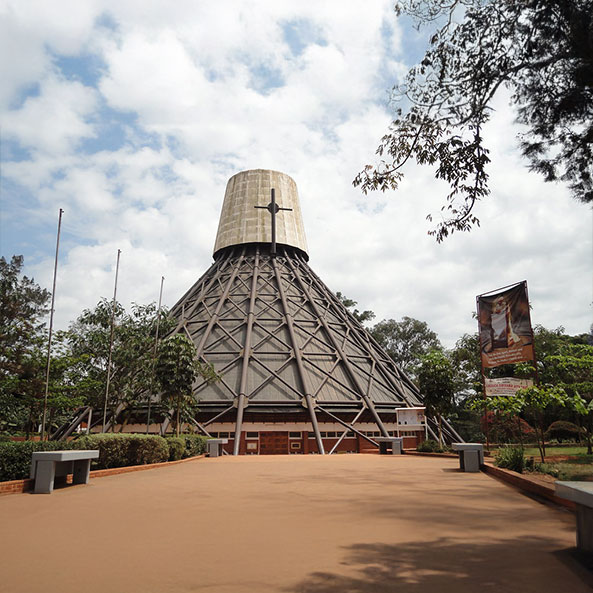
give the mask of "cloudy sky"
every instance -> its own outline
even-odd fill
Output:
[[[51,289],[58,211],[64,208],[56,302],[56,324],[63,328],[85,308],[112,294],[117,248],[122,249],[118,295],[123,303],[157,301],[161,275],[165,276],[164,303],[170,307],[209,266],[227,179],[238,171],[255,168],[277,169],[293,177],[299,189],[312,267],[333,291],[340,291],[377,313],[377,319],[411,316],[428,322],[447,345],[477,328],[472,316],[477,294],[527,279],[534,322],[551,328],[563,325],[569,334],[587,332],[592,320],[592,209],[572,200],[564,186],[547,184],[527,170],[516,149],[517,128],[504,94],[496,98],[496,112],[486,135],[492,149],[491,194],[476,210],[483,225],[471,233],[455,234],[439,246],[427,233],[426,213],[438,214],[445,191],[428,170],[410,167],[399,192],[364,196],[350,182],[364,165],[374,161],[374,151],[389,122],[388,90],[421,55],[425,36],[394,16],[391,0],[273,2],[268,0],[210,2],[200,1],[86,0],[82,1],[0,0],[0,110],[2,157],[0,255],[24,254],[27,274]]]

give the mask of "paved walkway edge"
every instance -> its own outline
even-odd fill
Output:
[[[188,462],[203,459],[205,454],[180,460],[160,463],[121,467],[115,468],[95,470],[90,472],[90,478],[97,478],[133,472],[149,470]],[[33,489],[34,479],[23,479],[21,480],[16,480],[0,482],[0,495],[6,494],[21,493],[27,492]],[[71,475],[68,479],[70,482]]]
[[[550,486],[543,484],[535,479],[531,478],[527,475],[494,466],[491,462],[486,461],[481,469],[485,473],[499,479],[504,482],[512,485],[525,492],[539,496],[551,501],[559,505],[574,511],[576,507],[573,502],[556,496],[554,486]],[[453,457],[457,458],[458,454],[442,453],[434,453],[410,451],[405,451],[405,454],[430,457]]]
[[[526,475],[509,470],[497,467],[489,463],[485,463],[482,467],[482,471],[487,474],[499,479],[516,487],[525,492],[539,496],[544,498],[575,512],[576,506],[574,502],[561,498],[555,495],[555,489],[553,485],[549,486],[535,480]]]

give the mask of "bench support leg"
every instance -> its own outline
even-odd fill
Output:
[[[91,459],[82,459],[74,462],[73,467],[73,477],[72,484],[87,484],[89,480],[90,469]]]
[[[592,508],[576,503],[576,522],[577,532],[576,536],[577,542],[577,548],[590,554],[593,553],[593,508]]]
[[[52,461],[37,461],[36,466],[35,476],[34,493],[51,493],[54,487],[55,473],[55,466],[56,462]]]

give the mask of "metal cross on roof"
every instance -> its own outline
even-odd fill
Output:
[[[255,208],[262,209],[266,209],[270,212],[271,216],[271,231],[272,237],[271,256],[276,257],[276,213],[282,210],[287,211],[292,211],[292,208],[286,208],[278,206],[275,199],[275,188],[271,188],[271,202],[266,206],[255,206]]]

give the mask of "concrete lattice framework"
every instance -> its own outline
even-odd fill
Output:
[[[355,433],[359,447],[363,440],[378,448],[372,437],[387,437],[400,427],[395,425],[397,409],[423,407],[422,397],[417,388],[313,271],[308,264],[307,247],[296,185],[290,177],[276,171],[252,170],[237,174],[229,180],[222,209],[212,265],[170,311],[178,323],[174,332],[187,335],[196,346],[198,360],[213,365],[221,380],[209,384],[201,378],[192,389],[199,409],[193,421],[205,435],[210,435],[209,426],[224,426],[224,430],[233,433],[233,454],[239,454],[250,430],[271,430],[265,426],[273,423],[272,433],[305,430],[304,452],[333,453]],[[86,419],[92,427],[98,423],[91,408],[80,408],[72,421],[58,430],[51,438],[65,438]],[[325,446],[320,425],[342,428],[342,432]],[[445,421],[443,428],[447,440],[462,440]],[[104,431],[120,421],[121,405],[105,426]],[[137,416],[146,418],[146,432],[150,425],[150,408],[137,411]],[[271,221],[276,221],[276,244],[272,243]],[[164,418],[160,430],[165,433],[170,422]],[[429,418],[428,430],[434,438],[436,431]],[[272,189],[278,202],[268,203]],[[312,447],[307,443],[312,436],[316,444]]]
[[[357,420],[367,411],[383,435],[387,436],[380,412],[394,413],[395,408],[422,405],[420,395],[415,387],[311,269],[298,250],[282,246],[277,257],[271,258],[268,245],[242,245],[221,253],[210,269],[171,310],[178,321],[177,331],[185,333],[196,345],[200,360],[213,364],[222,380],[210,385],[201,380],[193,388],[202,414],[210,410],[218,411],[207,423],[231,412],[236,415],[236,435],[240,435],[243,413],[246,408],[253,410],[273,407],[280,411],[302,406],[307,409],[319,449],[323,451],[318,425],[318,414],[329,416],[349,430],[356,430],[355,423],[343,422],[341,414],[354,412]],[[240,439],[235,438],[236,449]]]
[[[318,422],[329,420],[343,426],[342,440],[350,431],[376,446],[376,441],[357,429],[357,423],[372,421],[382,436],[389,436],[384,419],[394,417],[396,408],[422,406],[422,398],[416,387],[310,268],[296,185],[290,177],[278,172],[255,170],[236,174],[228,183],[214,252],[215,262],[171,310],[178,323],[175,331],[185,333],[194,342],[200,361],[213,364],[221,380],[211,385],[200,379],[193,389],[199,408],[196,423],[208,435],[208,425],[223,421],[234,425],[234,454],[238,454],[245,415],[269,412],[285,417],[305,410],[320,453],[325,452]],[[275,191],[279,205],[291,209],[278,215],[277,240],[279,245],[276,256],[270,248],[270,213],[260,208],[268,203],[272,187]]]

